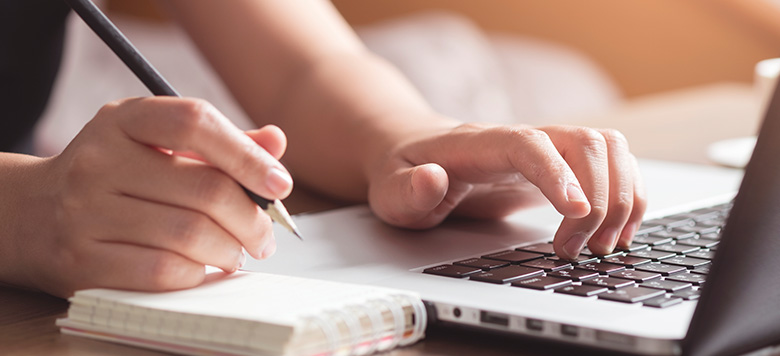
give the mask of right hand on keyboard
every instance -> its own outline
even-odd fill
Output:
[[[646,205],[645,195],[635,158],[629,152],[626,140],[620,133],[612,130],[597,130],[579,127],[559,126],[532,128],[525,126],[496,126],[469,124],[457,126],[453,124],[451,128],[413,139],[394,149],[379,170],[371,175],[369,201],[374,212],[388,223],[408,228],[429,228],[439,223],[451,213],[480,218],[500,218],[520,209],[540,202],[539,190],[564,217],[554,239],[555,253],[564,258],[575,258],[586,242],[591,251],[602,254],[610,253],[617,244],[628,246],[641,221]]]

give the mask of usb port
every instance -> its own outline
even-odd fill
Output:
[[[480,311],[480,322],[484,323],[508,327],[509,323],[509,318],[506,314],[492,313],[494,312]]]
[[[578,335],[578,327],[571,325],[561,324],[560,329],[561,327],[561,333],[566,336],[573,337],[577,337]]]
[[[544,324],[542,320],[528,318],[527,320],[526,318],[526,328],[529,330],[538,331],[542,331],[543,329]]]

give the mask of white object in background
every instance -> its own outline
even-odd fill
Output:
[[[708,157],[713,161],[724,166],[740,168],[744,167],[749,160],[756,142],[756,137],[748,137],[736,138],[719,141],[712,144],[708,147]],[[762,116],[766,111],[775,89],[780,71],[780,58],[773,58],[759,61],[755,68],[755,78],[754,85],[759,96]]]
[[[719,141],[712,144],[708,147],[708,156],[715,162],[723,166],[739,168],[745,167],[749,160],[756,142],[756,137],[750,136]]]
[[[754,79],[754,85],[760,96],[761,100],[762,109],[765,109],[769,102],[776,86],[778,75],[780,72],[780,58],[771,58],[773,59],[768,59],[758,62],[755,68]]]

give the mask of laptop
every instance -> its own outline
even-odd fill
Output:
[[[595,256],[586,249],[575,264],[555,259],[550,242],[561,217],[549,206],[521,212],[499,221],[448,220],[439,227],[422,232],[393,228],[377,220],[364,205],[296,217],[296,222],[306,237],[305,242],[283,237],[286,232],[277,230],[277,256],[265,261],[249,260],[244,269],[397,288],[417,291],[426,303],[431,325],[456,325],[638,354],[667,355],[710,355],[743,353],[780,343],[780,158],[780,92],[776,91],[763,123],[752,157],[745,171],[653,161],[640,161],[650,200],[648,214],[631,247],[607,256]]]

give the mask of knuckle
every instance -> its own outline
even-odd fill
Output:
[[[614,129],[604,129],[600,130],[601,134],[610,145],[618,145],[622,147],[628,147],[628,141],[624,134],[618,130]]]
[[[213,115],[215,108],[207,101],[200,99],[183,99],[178,101],[173,114],[171,117],[181,139],[196,139],[202,130],[211,130],[217,125],[215,115]]]
[[[646,196],[642,195],[637,195],[633,197],[633,203],[634,209],[638,209],[643,212],[646,209],[648,201]]]
[[[191,275],[193,272],[182,258],[173,254],[162,254],[149,263],[150,273],[148,282],[151,290],[168,290],[183,287],[183,284],[192,279]]]
[[[550,136],[545,132],[541,130],[525,127],[511,127],[507,128],[509,135],[513,139],[525,141],[532,143],[539,143],[547,141],[550,141]]]
[[[235,184],[234,181],[216,169],[206,168],[197,179],[195,188],[193,192],[197,200],[215,206],[224,206],[229,205],[232,198]]]
[[[104,122],[115,121],[117,117],[122,116],[117,114],[126,107],[134,102],[139,100],[136,98],[127,98],[123,99],[119,99],[108,102],[102,106],[94,116],[92,120],[86,124],[85,128],[92,128],[97,125],[104,123]]]
[[[581,141],[586,147],[597,147],[599,148],[606,147],[607,143],[606,137],[600,132],[594,129],[589,128],[585,127],[579,127],[575,129],[575,134]]]
[[[629,211],[634,204],[634,196],[633,192],[627,191],[622,191],[617,193],[613,200],[611,209],[621,211]]]
[[[201,245],[203,234],[207,229],[207,225],[209,224],[208,218],[200,214],[196,213],[184,212],[174,219],[170,225],[171,230],[170,235],[176,242],[177,248],[185,252],[191,252],[197,249]]]
[[[479,132],[491,127],[486,124],[474,122],[470,122],[468,123],[464,123],[459,125],[453,129],[453,133],[466,133]]]
[[[100,171],[96,169],[103,160],[106,154],[97,144],[87,143],[79,146],[79,148],[73,152],[70,158],[70,162],[68,172],[71,174],[79,175],[87,172]]]
[[[608,150],[607,139],[599,131],[589,128],[582,127],[575,129],[575,134],[580,143],[579,145],[582,151],[589,157],[595,158],[596,157],[606,157]]]
[[[103,116],[111,117],[110,112],[111,113],[116,110],[120,107],[124,105],[127,101],[126,99],[119,99],[121,100],[116,100],[108,102],[99,109],[97,115],[96,113],[96,117],[105,117]]]
[[[607,218],[613,221],[626,221],[630,215],[633,207],[635,203],[634,197],[632,192],[621,192],[612,197],[611,198],[610,205],[608,213],[609,217]]]
[[[597,224],[601,224],[605,219],[607,217],[608,209],[606,205],[600,204],[592,204],[591,211],[589,217],[593,222]]]

